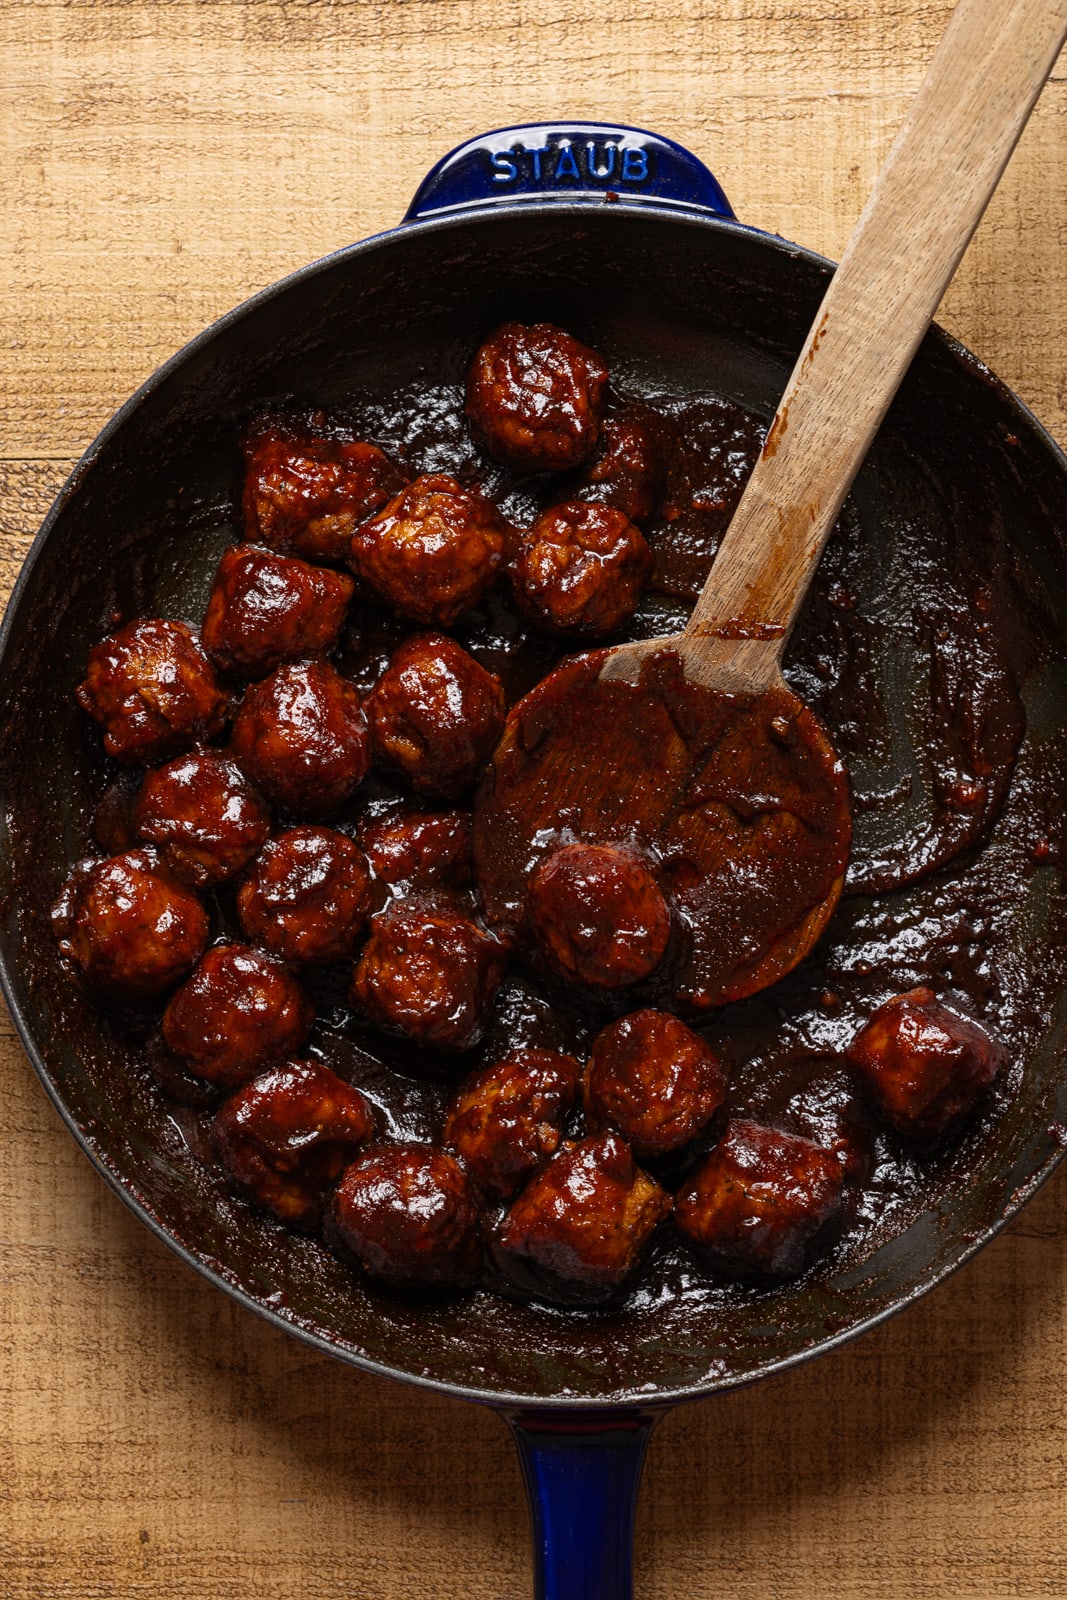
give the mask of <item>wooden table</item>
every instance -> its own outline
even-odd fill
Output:
[[[630,120],[686,142],[715,169],[743,220],[838,254],[949,11],[939,0],[633,0],[614,11],[565,0],[356,0],[171,0],[0,0],[0,558],[5,591],[54,492],[105,418],[152,369],[210,319],[299,264],[396,221],[423,170],[454,143],[487,127],[561,114]],[[1,1040],[0,1595],[37,1600],[305,1600],[521,1597],[529,1590],[527,1536],[517,1474],[503,1428],[492,1416],[324,1362],[228,1303],[154,1242],[94,1175],[60,1126],[5,1020]],[[1061,1173],[993,1247],[909,1314],[833,1357],[747,1392],[673,1413],[654,1440],[639,1519],[638,1587],[643,1597],[876,1597],[889,1600],[1067,1594],[1064,1281],[1067,1277],[1067,1173]],[[941,315],[1067,442],[1067,86],[1062,69],[1047,90]]]

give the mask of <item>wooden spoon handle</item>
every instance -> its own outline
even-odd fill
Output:
[[[782,651],[842,502],[1001,175],[1067,34],[1067,0],[959,0],[950,23],[847,246],[785,392],[764,446],[689,624],[687,658],[700,677],[729,673],[746,687],[762,689],[777,673]]]

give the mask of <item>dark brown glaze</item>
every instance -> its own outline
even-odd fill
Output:
[[[522,1289],[567,1302],[595,1302],[613,1294],[637,1266],[657,1226],[671,1210],[671,1199],[655,1181],[636,1166],[629,1146],[617,1133],[610,1132],[565,1144],[552,1160],[532,1179],[491,1231],[493,1257],[500,1269]]]
[[[304,1060],[283,1063],[254,1079],[226,1101],[212,1123],[212,1141],[225,1170],[241,1191],[280,1220],[302,1227],[312,1226],[318,1219],[328,1190],[358,1149],[375,1135],[374,1114],[363,1096],[318,1061]]]
[[[629,1142],[639,1160],[653,1159],[684,1147],[702,1135],[725,1098],[726,1087],[721,1065],[708,1043],[671,1013],[645,1009],[626,1015],[602,1030],[594,1042],[582,1090],[587,1124],[593,1130],[612,1126]]]
[[[228,697],[216,681],[214,671],[193,629],[183,622],[139,618],[95,645],[89,656],[85,679],[76,691],[79,704],[102,727],[106,752],[125,764],[155,765],[201,741],[213,739],[223,728],[228,710]]]
[[[806,1137],[836,1157],[850,1186],[868,1181],[876,1159],[878,1139],[874,1119],[862,1096],[856,1092],[850,1073],[839,1055],[802,1052],[798,1060],[790,1060],[786,1049],[781,1063],[776,1063],[768,1085],[776,1127]],[[749,1104],[757,1098],[748,1090]]]
[[[232,728],[231,750],[235,760],[255,786],[275,805],[316,818],[328,816],[350,797],[365,776],[369,766],[369,743],[366,720],[356,689],[326,662],[307,662],[283,666],[246,691]]]
[[[530,879],[565,832],[585,843],[637,845],[655,859],[687,934],[687,949],[670,981],[675,1002],[699,1011],[748,995],[788,971],[839,893],[849,846],[848,789],[843,767],[815,719],[786,691],[772,690],[755,699],[714,695],[687,681],[678,655],[666,648],[648,656],[638,685],[599,678],[607,652],[593,652],[563,665],[511,711],[500,746],[475,802],[475,866],[490,922],[515,930],[522,926]]]
[[[376,447],[364,441],[330,436],[323,418],[318,426],[268,417],[253,428],[247,437],[244,512],[246,536],[284,552],[291,552],[314,562],[343,563],[355,528],[405,485],[405,474]]]
[[[605,418],[594,457],[573,487],[574,498],[610,506],[621,512],[632,522],[642,523],[651,516],[665,484],[666,466],[662,423],[649,407],[633,404]]]
[[[767,425],[728,401],[711,397],[660,400],[653,406],[662,454],[664,483],[652,515],[642,525],[654,557],[653,586],[661,592],[692,603],[700,591],[762,447]]]
[[[675,1200],[675,1218],[682,1235],[711,1255],[717,1265],[776,1278],[795,1277],[809,1265],[825,1232],[840,1216],[844,1182],[842,1167],[834,1155],[809,1140],[746,1120],[733,1120],[726,1129],[722,1138]]]
[[[184,1062],[191,1073],[223,1088],[237,1088],[252,1079],[265,1067],[295,1053],[306,1039],[314,1017],[313,1005],[295,980],[278,961],[246,945],[228,944],[209,949],[187,982],[174,994],[163,1016],[162,1033],[167,1047]]]
[[[201,902],[167,870],[153,850],[132,850],[107,859],[83,861],[74,868],[52,910],[52,925],[62,956],[93,995],[108,1003],[138,1007],[157,1002],[192,969],[207,944],[210,923]]]
[[[574,1057],[550,1050],[522,1049],[468,1076],[458,1088],[444,1122],[444,1142],[460,1155],[478,1186],[491,1198],[508,1199],[559,1149],[566,1118],[577,1098],[581,1069]]]
[[[550,322],[527,326],[513,322],[502,325],[478,350],[467,376],[466,412],[476,436],[495,459],[518,473],[559,472],[578,466],[588,458],[597,441],[608,371],[599,355]]]
[[[478,1275],[481,1264],[478,1201],[469,1177],[455,1157],[443,1150],[413,1143],[373,1148],[345,1170],[329,1208],[327,1239],[351,1253],[368,1274],[399,1285],[468,1287]]]
[[[595,638],[614,633],[633,615],[652,567],[652,555],[640,531],[622,511],[611,506],[574,500],[553,507],[540,515],[522,541],[512,571],[516,605],[537,626],[560,634]]]
[[[216,665],[224,671],[251,678],[263,677],[282,663],[327,655],[336,647],[355,586],[349,575],[323,568],[250,544],[229,547],[223,554],[213,583],[202,630],[203,644]]]
[[[394,608],[403,616],[425,625],[450,626],[477,602],[494,581],[506,562],[512,535],[497,507],[476,488],[465,488],[451,476],[439,473],[421,476],[354,532],[347,557],[352,569],[377,598]]]
[[[469,1050],[481,1039],[488,1024],[490,1006],[503,974],[507,953],[500,943],[468,917],[433,904],[406,903],[386,911],[373,920],[372,931],[353,975],[352,1000],[358,1011],[383,1030],[444,1051],[455,1052]]]
[[[504,721],[504,696],[500,682],[449,636],[432,633],[409,638],[393,655],[387,668],[365,702],[375,762],[386,770],[399,773],[419,792],[451,799],[473,785],[497,743]]]
[[[878,1008],[847,1048],[848,1062],[879,1114],[899,1132],[930,1146],[971,1114],[1005,1065],[1005,1048],[982,1027],[940,1002],[929,987],[920,987],[893,998]]]
[[[137,848],[138,840],[134,825],[134,810],[143,780],[143,774],[136,769],[123,768],[108,783],[92,811],[92,837],[94,842],[105,855],[116,855]]]
[[[555,973],[572,983],[613,989],[651,976],[666,954],[671,932],[671,912],[650,865],[631,850],[605,845],[567,844],[554,851],[538,867],[530,880],[526,905],[528,923],[537,950]]]
[[[1045,584],[1057,561],[1037,561],[1049,533],[1027,541],[1046,513],[1023,479],[1040,452],[1018,452],[1027,521],[1000,509],[1013,451],[997,434],[945,450],[922,429],[901,445],[890,422],[871,460],[889,463],[873,491],[861,483],[831,542],[786,663],[792,684],[823,716],[849,760],[856,804],[855,886],[874,865],[887,893],[842,902],[827,935],[806,962],[767,993],[728,1007],[701,1028],[729,1068],[728,1112],[801,1133],[833,1152],[863,1186],[852,1193],[858,1220],[798,1290],[772,1302],[775,1313],[839,1325],[862,1314],[866,1257],[887,1242],[900,1262],[910,1245],[896,1236],[933,1208],[951,1211],[952,1227],[982,1232],[993,1218],[992,1184],[1038,1094],[1057,1095],[1038,1047],[1064,974],[1061,796],[1067,767],[1049,664],[1061,659]],[[460,1369],[474,1385],[533,1334],[539,1364],[557,1362],[576,1392],[616,1392],[620,1383],[688,1383],[695,1371],[739,1370],[767,1350],[765,1300],[709,1271],[666,1232],[646,1270],[627,1286],[621,1309],[574,1321],[484,1295],[451,1309],[446,1337],[470,1349]],[[990,1020],[1009,1045],[1009,1063],[962,1129],[923,1159],[888,1126],[875,1128],[842,1062],[847,1043],[886,996],[927,983],[958,1007]],[[646,530],[657,550],[657,569],[627,632],[648,637],[680,626],[762,436],[762,424],[725,400],[650,397],[667,433],[668,487]],[[178,1140],[163,1185],[154,1153],[134,1180],[198,1238],[209,1232],[212,1259],[225,1259],[260,1294],[262,1260],[278,1261],[276,1280],[310,1318],[364,1347],[363,1300],[339,1262],[324,1272],[322,1252],[227,1199],[208,1155],[188,1165]],[[444,384],[364,402],[352,425],[416,463],[485,485],[517,524],[529,522],[539,507],[527,485],[513,486],[470,452],[458,414],[461,392]],[[337,1009],[319,1021],[314,1047],[374,1097],[394,1138],[434,1138],[441,1114],[439,1081],[394,1070],[394,1047]],[[631,995],[584,995],[580,1007],[516,974],[500,989],[478,1059],[493,1060],[526,1043],[587,1052],[591,1037]],[[498,585],[456,627],[465,648],[505,682],[509,700],[527,691],[555,664],[564,645],[525,626]],[[70,995],[62,1013],[86,1047],[85,1066],[67,1088],[76,1101],[84,1075],[117,1119],[147,1120],[144,1105],[129,1106],[131,1064],[116,1071]],[[343,670],[369,690],[406,631],[403,621],[360,601]],[[124,615],[166,610],[175,591],[154,591],[156,534],[118,575]],[[415,1364],[437,1372],[439,1321],[423,1304],[396,1310],[389,1314]],[[198,1120],[153,1094],[149,1138],[174,1139],[174,1115],[192,1149],[204,1150]],[[959,789],[952,749],[993,761],[982,804],[952,811],[940,797],[973,798],[973,766]],[[94,756],[75,783],[84,817],[107,775]],[[1022,728],[1018,686],[1025,681],[1031,725],[1009,790],[1017,747],[999,731]],[[40,811],[19,776],[21,829]],[[76,768],[88,749],[89,727],[71,740]],[[205,584],[230,529],[218,531],[203,578]],[[933,693],[951,655],[953,693]],[[879,1307],[896,1295],[874,1286]]]
[[[209,749],[192,752],[146,774],[133,811],[133,823],[138,837],[154,845],[173,872],[197,888],[205,888],[236,876],[247,866],[270,836],[271,816],[233,761],[221,752]]]
[[[458,810],[434,813],[417,813],[393,810],[362,823],[359,833],[359,840],[376,878],[387,885],[405,885],[415,889],[439,888],[458,889],[468,887],[473,877],[470,813]]]
[[[1018,687],[1033,661],[1033,644],[1021,651],[1016,607],[1033,608],[1035,629],[1042,602],[1017,594],[1017,569],[1005,553],[995,495],[988,506],[988,525],[958,531],[956,548],[944,538],[945,508],[907,462],[894,480],[878,473],[879,512],[898,526],[895,568],[873,585],[863,523],[856,514],[844,521],[824,555],[819,584],[805,609],[787,659],[787,677],[803,698],[832,729],[850,769],[854,799],[854,844],[845,893],[884,893],[929,874],[980,844],[1005,804],[1027,719]]]
[[[361,849],[347,836],[332,829],[302,826],[284,832],[268,842],[236,894],[238,915],[246,937],[286,962],[320,965],[352,958],[371,911],[371,887],[367,861]]]

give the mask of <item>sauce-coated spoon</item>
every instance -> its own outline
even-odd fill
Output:
[[[701,1009],[745,996],[779,979],[806,955],[826,925],[841,893],[851,836],[847,777],[826,732],[784,683],[782,654],[837,514],[1067,37],[1067,0],[960,0],[827,292],[685,633],[594,652],[564,664],[514,708],[475,807],[475,856],[487,914],[496,923],[521,929],[529,876],[548,853],[570,841],[637,845],[657,859],[686,929],[685,949],[669,977],[675,1001]]]

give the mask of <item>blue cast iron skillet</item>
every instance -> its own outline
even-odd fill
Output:
[[[634,129],[589,124],[550,124],[502,130],[460,147],[430,172],[401,226],[304,268],[222,318],[159,370],[102,430],[61,491],[25,563],[0,635],[2,974],[5,995],[26,1049],[61,1117],[97,1169],[149,1229],[229,1296],[320,1350],[357,1366],[497,1408],[513,1427],[532,1503],[538,1593],[550,1600],[605,1600],[630,1594],[632,1515],[648,1435],[664,1408],[783,1370],[838,1345],[921,1296],[988,1241],[1057,1165],[1067,1113],[1063,1002],[1055,1006],[1017,1088],[954,1177],[907,1226],[787,1287],[675,1310],[637,1303],[621,1314],[557,1313],[480,1296],[428,1307],[411,1305],[361,1282],[314,1243],[298,1240],[229,1196],[197,1137],[137,1069],[136,1054],[62,977],[47,912],[70,861],[85,852],[101,774],[98,736],[72,699],[88,651],[117,614],[201,615],[235,481],[234,441],[250,412],[295,393],[329,406],[355,390],[386,395],[427,382],[460,382],[473,347],[497,320],[551,318],[588,338],[634,384],[680,394],[711,387],[770,417],[832,269],[821,257],[739,224],[711,173],[674,143]],[[952,469],[957,450],[980,438],[1007,528],[1060,605],[1067,565],[1057,530],[1067,528],[1067,461],[1023,406],[961,347],[935,330],[926,341],[891,416],[895,429],[931,439],[944,493],[967,495],[966,474]],[[1065,697],[1051,679],[1031,716],[1062,721]],[[1046,938],[1050,898],[1030,935]]]

